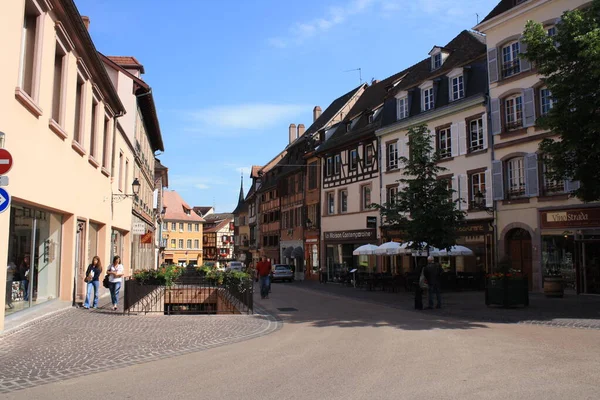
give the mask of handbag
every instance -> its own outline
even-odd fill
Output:
[[[107,274],[106,274],[103,280],[103,285],[105,288],[109,288],[109,283],[110,283],[109,279],[109,275]]]
[[[425,267],[423,267],[421,271],[419,282],[419,287],[422,289],[427,289],[428,287],[427,279],[425,277],[424,273]]]

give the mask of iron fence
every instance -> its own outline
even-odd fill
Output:
[[[124,313],[133,314],[161,313],[166,315],[183,314],[230,314],[253,313],[253,283],[251,279],[227,279],[219,281],[201,276],[184,274],[170,286],[140,281],[130,278],[126,279],[124,283]]]

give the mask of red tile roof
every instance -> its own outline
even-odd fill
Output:
[[[163,195],[164,200],[163,205],[166,207],[165,220],[197,222],[204,222],[204,219],[194,212],[192,208],[186,203],[176,191],[165,191]]]
[[[108,56],[109,59],[122,67],[132,69],[130,68],[142,70],[141,71],[141,73],[144,73],[144,68],[143,66],[135,57],[131,56]]]
[[[225,219],[213,227],[204,229],[203,233],[204,232],[207,233],[213,232],[217,232],[224,228],[224,227],[228,226],[229,223],[233,222],[233,219]]]

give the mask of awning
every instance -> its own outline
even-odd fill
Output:
[[[286,248],[285,249],[283,253],[283,257],[286,258],[291,258],[292,256],[293,250],[294,252],[294,248],[295,247],[291,246]]]
[[[292,258],[298,259],[299,258],[303,258],[304,256],[304,252],[303,248],[299,246],[299,247],[294,248],[292,254]]]

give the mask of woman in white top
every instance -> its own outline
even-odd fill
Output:
[[[107,271],[107,275],[109,275],[109,289],[111,294],[111,298],[113,306],[113,310],[117,310],[119,292],[121,287],[124,268],[125,267],[121,264],[121,260],[119,256],[115,256],[113,259],[113,262]]]

